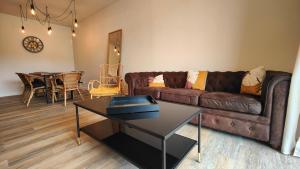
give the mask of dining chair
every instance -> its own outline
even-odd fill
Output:
[[[32,98],[34,93],[39,89],[45,89],[45,84],[42,77],[34,75],[31,75],[23,73],[17,73],[17,74],[20,78],[24,84],[24,95],[23,93],[24,99],[24,104],[25,102],[27,107],[28,107]]]
[[[62,92],[63,90],[63,83],[61,77],[60,79],[61,75],[62,74],[57,74],[49,77],[50,86],[49,90],[50,89],[51,96],[52,102],[53,105],[57,99],[56,93]]]
[[[67,91],[77,91],[79,94],[82,100],[84,99],[79,89],[79,81],[81,78],[81,73],[79,72],[70,72],[68,73],[62,73],[61,76],[60,76],[63,83],[62,85],[62,89],[64,94],[64,106],[66,106],[67,95]],[[58,86],[57,86],[58,88],[60,87]]]
[[[26,98],[28,94],[28,93],[30,90],[30,84],[23,73],[16,73],[22,82],[24,86],[24,89],[22,95],[24,104],[26,102]]]

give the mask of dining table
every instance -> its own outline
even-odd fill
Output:
[[[49,84],[51,83],[50,80],[55,79],[59,76],[63,74],[65,72],[31,72],[33,73],[29,73],[29,74],[42,77],[44,81],[45,85],[45,99],[47,104],[52,103],[51,98],[49,98],[49,94],[48,94],[50,90],[51,85]],[[80,72],[82,76],[84,73],[84,71],[71,71],[74,72]],[[73,91],[71,91],[71,99],[73,99],[74,98]],[[83,83],[83,82],[79,80],[78,83]]]
[[[45,87],[45,99],[47,103],[47,104],[51,103],[51,99],[49,97],[48,92],[49,94],[50,81],[52,77],[55,77],[60,75],[64,72],[32,72],[34,73],[29,73],[36,76],[40,76],[44,79]],[[71,97],[73,98],[73,93],[71,93]]]

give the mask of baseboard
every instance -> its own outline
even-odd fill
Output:
[[[297,157],[300,157],[300,137],[299,137],[295,147],[294,154],[293,155]]]

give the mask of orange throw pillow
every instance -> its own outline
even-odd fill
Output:
[[[189,71],[187,76],[187,80],[185,88],[193,89],[204,90],[205,90],[206,85],[206,81],[208,73],[207,71]]]

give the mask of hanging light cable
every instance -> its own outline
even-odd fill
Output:
[[[32,15],[36,15],[36,12],[34,6],[33,0],[31,0],[31,2],[30,6],[31,10],[30,10]]]
[[[24,35],[25,33],[25,29],[23,23],[23,12],[22,7],[23,6],[19,5],[20,9],[20,16],[22,25],[21,27],[21,31]]]
[[[52,32],[51,22],[58,23],[64,21],[70,17],[72,17],[71,22],[72,28],[71,30],[75,32],[75,28],[78,27],[78,22],[76,12],[76,7],[75,0],[69,0],[69,2],[62,12],[55,15],[50,14],[48,11],[47,4],[45,5],[46,7],[46,11],[39,7],[35,0],[26,0],[26,3],[24,3],[24,7],[21,3],[19,6],[20,6],[21,29],[21,33],[25,33],[24,21],[27,21],[28,18],[34,19],[40,23],[41,25],[45,25],[48,24],[48,34],[50,35]],[[29,17],[30,14],[34,16]],[[73,11],[73,16],[72,14]]]
[[[75,2],[76,4],[75,0],[74,0],[73,4],[74,2],[74,17],[75,15],[74,23],[74,27],[77,28],[78,26],[76,14],[76,9]]]
[[[52,31],[52,29],[50,23],[50,16],[48,12],[48,8],[46,5],[46,15],[47,13],[46,17],[48,18],[48,35],[51,35]]]
[[[72,36],[75,37],[76,37],[75,26],[75,24],[73,24],[74,14],[71,10],[72,20],[71,24],[72,30],[71,28],[72,32]]]

